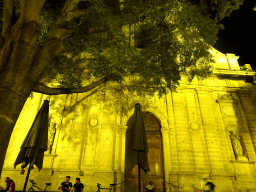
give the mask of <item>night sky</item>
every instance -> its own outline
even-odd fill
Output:
[[[219,51],[223,53],[232,53],[240,57],[238,61],[240,66],[246,64],[251,64],[252,68],[256,71],[256,11],[253,11],[253,7],[255,6],[256,2],[255,0],[244,0],[243,5],[237,10],[231,13],[230,17],[225,18],[222,22],[225,27],[224,31],[220,31],[218,35],[218,41],[213,47]]]

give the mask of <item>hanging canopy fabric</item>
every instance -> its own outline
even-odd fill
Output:
[[[30,162],[31,167],[35,164],[38,168],[40,170],[42,169],[44,154],[45,151],[47,151],[48,139],[48,127],[49,105],[49,101],[45,100],[34,121],[26,137],[21,146],[21,149],[14,164],[14,169],[18,164],[22,163],[26,163],[25,164],[22,168],[26,167]]]
[[[141,110],[141,106],[138,102],[135,106],[135,110],[133,116],[131,117],[132,119],[131,126],[129,130],[127,130],[126,151],[126,171],[130,173],[136,164],[140,167],[146,172],[150,171],[148,163],[148,157],[147,152],[148,154],[148,148],[145,129],[142,112]]]

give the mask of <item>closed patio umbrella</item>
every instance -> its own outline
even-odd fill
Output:
[[[49,101],[45,100],[36,117],[21,147],[20,151],[14,164],[14,167],[21,163],[25,163],[26,164],[21,167],[23,168],[30,164],[24,186],[23,191],[25,191],[31,168],[35,165],[37,166],[39,170],[42,169],[44,154],[45,151],[47,151],[48,137],[48,127],[49,105]]]
[[[135,110],[132,119],[130,131],[127,134],[127,139],[126,146],[127,144],[126,163],[126,171],[131,172],[134,167],[137,163],[138,167],[138,171],[139,179],[138,185],[139,183],[139,192],[140,192],[140,168],[141,168],[146,172],[150,171],[149,170],[148,159],[147,152],[148,154],[148,149],[146,135],[142,112],[141,110],[141,106],[139,103],[135,104]]]

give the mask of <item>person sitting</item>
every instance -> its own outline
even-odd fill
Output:
[[[1,191],[6,192],[15,192],[15,184],[13,180],[8,177],[7,176],[5,180],[6,184],[6,189],[3,189],[1,186],[0,189]]]

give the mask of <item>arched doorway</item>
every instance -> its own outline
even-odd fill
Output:
[[[146,111],[143,115],[146,132],[147,139],[149,152],[148,153],[148,159],[150,171],[146,174],[141,169],[141,182],[142,190],[143,192],[145,188],[149,181],[152,181],[154,186],[155,186],[155,192],[161,192],[165,191],[164,165],[162,137],[160,129],[161,129],[161,126],[159,122],[151,113],[147,112]],[[125,192],[138,192],[138,166],[136,165],[133,169],[131,173],[129,173],[125,172]],[[129,131],[129,129],[131,125],[131,118],[130,118],[127,123],[128,129],[127,127],[126,135]]]

